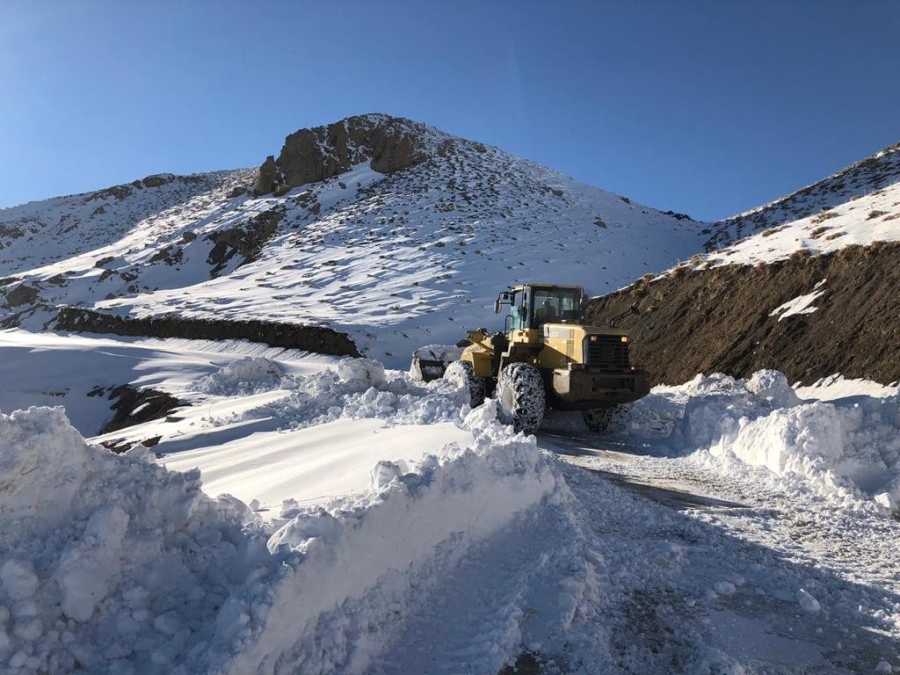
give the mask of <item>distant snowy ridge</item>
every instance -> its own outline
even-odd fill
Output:
[[[93,192],[61,197],[0,209],[0,269],[5,276],[63,261],[86,252],[97,252],[122,237],[133,236],[136,242],[141,242],[150,230],[169,230],[184,211],[200,212],[213,201],[219,201],[238,186],[245,185],[256,175],[252,168],[182,176],[161,174]]]
[[[721,221],[713,226],[713,234],[705,246],[708,252],[720,249],[752,234],[815,216],[839,205],[872,195],[893,185],[900,181],[900,143],[896,143],[834,174],[772,202]]]

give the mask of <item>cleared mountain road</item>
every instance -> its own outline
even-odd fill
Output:
[[[537,436],[540,446],[555,453],[564,461],[587,470],[638,495],[675,509],[748,508],[745,504],[734,500],[720,497],[716,487],[703,478],[684,474],[673,477],[670,471],[653,470],[656,464],[636,461],[640,457],[655,457],[647,448],[621,440],[591,435],[568,435],[542,431]],[[664,461],[657,468],[665,465]]]

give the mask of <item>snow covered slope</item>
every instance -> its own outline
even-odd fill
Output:
[[[828,218],[827,211],[836,207],[876,193],[900,181],[900,142],[883,150],[815,183],[767,204],[724,220],[713,227],[713,235],[706,244],[707,252],[722,248],[752,234],[778,227],[785,224],[806,219],[821,214]]]
[[[702,224],[676,214],[666,214],[574,180],[491,147],[418,125],[427,156],[420,164],[387,174],[376,173],[367,160],[332,178],[295,188],[283,195],[258,197],[234,188],[251,184],[256,172],[234,172],[175,179],[163,187],[131,191],[121,199],[110,191],[25,205],[0,212],[6,234],[0,260],[5,305],[0,308],[0,321],[38,331],[55,318],[57,305],[76,305],[122,315],[274,320],[285,323],[322,325],[350,333],[362,350],[390,366],[403,366],[413,349],[424,344],[457,342],[468,328],[489,324],[497,292],[525,280],[582,284],[595,295],[613,290],[650,271],[661,271],[703,248]],[[112,216],[132,203],[136,210],[120,221]],[[176,197],[175,187],[187,184],[192,190],[184,199]],[[372,116],[376,124],[392,124],[391,118]]]
[[[165,174],[153,175],[129,184],[114,186],[100,191],[33,202],[0,210],[0,269],[4,276],[62,261],[86,252],[95,251],[126,236],[137,236],[157,230],[164,232],[172,228],[184,212],[200,213],[227,192],[250,181],[255,174],[254,170],[237,170],[187,176]]]

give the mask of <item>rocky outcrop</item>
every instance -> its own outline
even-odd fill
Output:
[[[21,237],[26,233],[19,227],[0,224],[0,238],[16,239]],[[0,242],[0,248],[4,248],[1,240]]]
[[[133,192],[132,186],[128,185],[113,186],[88,194],[85,198],[85,203],[92,201],[112,198],[121,201],[129,197]]]
[[[811,256],[799,253],[786,260],[759,266],[732,265],[692,271],[682,266],[660,280],[644,279],[624,290],[592,301],[588,309],[588,321],[599,325],[638,302],[642,315],[625,318],[619,324],[632,332],[632,360],[643,365],[651,373],[654,383],[680,384],[700,373],[721,372],[743,378],[760,369],[773,368],[783,371],[791,382],[809,383],[836,373],[852,378],[865,378],[886,384],[900,381],[900,325],[896,320],[897,290],[900,286],[900,243],[878,243],[866,247],[850,246],[829,255]],[[775,312],[785,303],[815,293],[810,313]]]
[[[5,304],[10,307],[17,307],[23,305],[34,303],[38,298],[40,294],[38,289],[32,287],[24,283],[22,283],[12,290],[5,294]]]
[[[261,167],[255,191],[259,195],[268,194],[278,189],[290,188],[331,178],[362,162],[369,161],[372,169],[381,173],[393,173],[413,166],[427,159],[424,143],[417,133],[415,124],[403,119],[379,115],[351,117],[331,125],[300,130],[288,136],[278,158],[268,157]]]
[[[236,254],[243,257],[242,264],[255,260],[265,245],[276,233],[278,224],[284,217],[285,213],[283,205],[261,213],[242,225],[208,234],[208,239],[213,242],[214,246],[208,257],[207,262],[212,265],[211,275],[215,277],[226,267],[228,263]]]
[[[141,182],[144,188],[149,188],[160,187],[172,182],[177,178],[172,174],[156,174],[145,177]]]
[[[275,159],[273,155],[269,155],[260,168],[258,177],[254,192],[258,196],[268,194],[272,192],[280,182],[280,175],[275,163]]]
[[[149,421],[166,417],[169,412],[186,404],[167,393],[150,388],[139,389],[129,385],[122,385],[110,389],[107,399],[114,401],[110,408],[114,412],[114,416],[99,430],[99,434],[105,434]],[[104,395],[106,391],[99,388],[89,392],[88,396]]]
[[[302,350],[324,354],[360,357],[357,347],[348,334],[323,327],[296,325],[259,321],[232,321],[212,319],[190,319],[171,316],[135,318],[106,315],[95,311],[71,307],[64,307],[60,309],[55,329],[80,332],[107,333],[130,336],[215,340],[228,339],[244,339],[276,347]]]
[[[123,201],[139,190],[156,188],[178,182],[183,185],[202,185],[208,181],[207,177],[203,174],[194,174],[181,176],[169,173],[150,175],[127,184],[112,186],[95,192],[87,193],[84,198],[85,203],[98,200],[113,199]],[[94,211],[92,215],[102,215],[106,209],[102,206]]]

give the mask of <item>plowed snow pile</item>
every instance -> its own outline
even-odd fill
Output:
[[[374,675],[465,672],[492,675],[535,654],[546,674],[613,672],[869,672],[891,661],[900,641],[900,562],[893,549],[900,525],[887,515],[900,494],[900,392],[847,395],[849,383],[821,383],[821,400],[802,400],[778,371],[762,371],[745,380],[703,375],[680,387],[658,388],[635,406],[627,427],[610,436],[588,435],[582,424],[565,442],[593,439],[566,459],[594,471],[561,463],[538,445],[553,447],[549,430],[528,438],[498,424],[493,401],[470,411],[463,392],[444,380],[424,384],[367,359],[306,361],[297,354],[232,350],[161,341],[112,348],[108,340],[56,337],[45,343],[43,360],[31,359],[27,340],[10,340],[2,355],[9,388],[25,385],[27,371],[45,364],[44,376],[75,405],[92,390],[91,373],[119,368],[116,375],[183,396],[194,405],[115,434],[131,439],[160,438],[151,451],[139,444],[123,456],[113,454],[75,431],[62,408],[33,407],[0,415],[0,673],[244,674],[351,673]],[[646,480],[670,478],[662,503],[609,479],[615,470]],[[695,486],[707,510],[679,511],[684,485]],[[57,368],[61,360],[87,364],[85,372]]]
[[[326,672],[348,661],[363,667],[387,636],[414,587],[428,582],[426,570],[459,558],[473,545],[555,491],[558,476],[531,439],[509,435],[484,408],[471,415],[465,423],[476,437],[470,448],[449,447],[439,456],[428,456],[409,474],[388,461],[374,467],[368,494],[329,508],[300,509],[278,529],[264,527],[243,504],[227,497],[214,501],[201,492],[198,472],[175,473],[156,466],[147,450],[140,446],[121,457],[89,444],[70,426],[61,408],[33,408],[0,417],[0,510],[4,562],[0,571],[0,660],[13,670],[56,673],[77,670],[100,673],[280,672],[281,655],[291,653],[284,672],[295,672],[299,662],[310,672]],[[335,610],[343,616],[325,641],[313,628]]]
[[[723,375],[699,376],[680,387],[657,387],[652,394],[635,405],[631,431],[634,436],[657,440],[664,439],[674,453],[700,452],[699,457],[723,472],[746,474],[752,466],[769,470],[755,476],[777,482],[781,490],[814,492],[825,498],[841,501],[850,509],[872,500],[890,510],[900,501],[900,393],[881,397],[858,395],[826,401],[800,399],[779,371],[759,371],[746,381]]]

